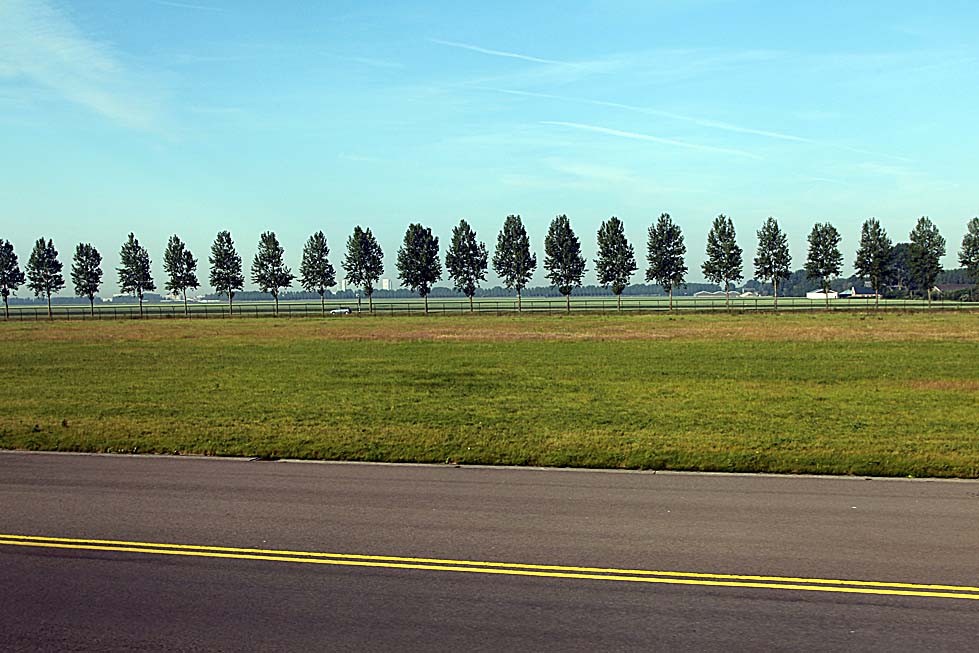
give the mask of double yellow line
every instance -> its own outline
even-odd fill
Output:
[[[0,534],[0,546],[6,546],[231,559],[356,567],[365,567],[537,577],[678,585],[768,589],[856,594],[979,600],[979,587],[966,586],[772,576],[720,574],[589,567],[582,567],[424,558],[209,546],[94,539],[82,539],[6,534]]]

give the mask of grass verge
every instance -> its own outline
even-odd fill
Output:
[[[47,450],[200,454],[359,460],[979,478],[979,314],[862,314],[513,317],[465,316],[445,318],[176,321],[0,324],[3,410],[0,416],[0,447]]]

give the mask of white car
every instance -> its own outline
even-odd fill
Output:
[[[330,312],[331,315],[347,315],[351,313],[351,309],[347,307],[339,307],[341,308],[332,309]]]

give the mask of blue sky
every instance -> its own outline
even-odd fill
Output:
[[[568,214],[590,260],[599,223],[613,214],[622,218],[639,255],[644,256],[646,227],[665,210],[682,226],[688,246],[689,281],[699,281],[707,229],[721,211],[734,219],[750,279],[756,231],[767,216],[776,216],[789,235],[796,268],[804,263],[807,234],[814,222],[830,221],[840,230],[849,273],[862,221],[876,215],[896,242],[905,239],[919,215],[929,215],[949,242],[945,265],[953,268],[967,219],[979,213],[979,131],[975,125],[979,98],[979,3],[678,1],[508,2],[262,2],[218,0],[117,0],[111,1],[0,0],[0,237],[12,240],[23,262],[37,236],[52,237],[66,262],[78,241],[92,242],[106,258],[106,293],[114,292],[119,248],[130,230],[149,248],[160,283],[162,251],[170,233],[179,233],[201,260],[201,279],[206,280],[206,254],[217,230],[230,228],[248,267],[261,231],[276,230],[295,269],[309,233],[325,230],[338,268],[345,240],[356,223],[373,228],[386,254],[386,277],[395,278],[394,257],[408,222],[421,221],[447,243],[452,226],[465,216],[492,249],[506,214],[522,214],[539,255],[549,221],[558,213]]]

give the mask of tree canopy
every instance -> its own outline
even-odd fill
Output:
[[[251,280],[259,287],[260,291],[270,293],[275,301],[275,313],[278,314],[279,293],[281,289],[290,287],[295,277],[288,266],[284,262],[284,249],[280,244],[274,232],[268,231],[261,234],[257,250],[251,268]]]
[[[708,280],[717,283],[723,283],[727,305],[730,301],[729,295],[730,282],[742,280],[742,249],[737,245],[735,230],[732,219],[720,213],[714,220],[707,237],[706,254],[707,258],[702,265],[703,273]]]
[[[151,262],[148,252],[139,242],[131,232],[120,250],[120,266],[117,270],[119,286],[122,292],[132,294],[138,299],[140,308],[140,316],[143,312],[143,299],[146,291],[152,291],[156,289],[155,283],[152,277]]]
[[[480,282],[485,280],[488,264],[488,253],[485,244],[477,240],[476,234],[467,221],[462,219],[457,227],[453,228],[450,246],[446,253],[445,266],[448,273],[453,282],[455,290],[464,294],[469,298],[471,312],[473,309],[473,297]]]
[[[508,215],[498,236],[497,244],[492,261],[494,269],[506,288],[516,290],[519,311],[521,307],[521,292],[526,286],[537,267],[536,255],[532,253],[527,232],[519,215]]]
[[[172,235],[169,239],[164,255],[163,268],[168,277],[164,287],[170,292],[182,294],[184,302],[185,314],[188,314],[187,299],[186,293],[188,289],[195,289],[199,287],[199,282],[196,272],[197,260],[177,235]]]
[[[561,293],[566,296],[567,309],[570,313],[570,296],[573,289],[581,285],[581,281],[586,270],[586,262],[581,253],[580,241],[574,232],[566,215],[561,214],[555,217],[550,224],[545,240],[545,256],[544,267],[546,271],[546,276]]]
[[[235,292],[242,289],[244,284],[244,277],[242,271],[242,260],[235,247],[230,232],[226,230],[219,231],[214,242],[211,246],[209,259],[210,269],[209,278],[210,284],[218,294],[226,294],[231,309]]]
[[[87,243],[79,243],[75,250],[71,272],[71,277],[74,287],[75,294],[80,297],[87,297],[90,302],[90,311],[94,316],[94,299],[99,290],[102,281],[103,273],[101,266],[102,262],[102,256],[95,247]]]
[[[619,218],[613,216],[601,224],[597,234],[598,253],[595,262],[597,275],[599,284],[610,288],[616,297],[619,308],[621,308],[621,295],[624,289],[637,269],[633,246],[629,243],[624,231],[624,225]]]
[[[829,222],[821,224],[816,223],[808,237],[809,248],[805,267],[807,278],[820,281],[825,298],[827,309],[829,305],[829,285],[832,278],[840,274],[843,258],[839,248],[841,238],[839,232]]]
[[[47,301],[49,318],[52,317],[51,304],[51,295],[66,287],[62,273],[63,266],[58,257],[58,253],[51,239],[46,240],[42,237],[36,241],[26,268],[27,285],[37,296],[46,295]]]
[[[433,235],[431,229],[417,223],[413,223],[407,228],[402,245],[398,251],[396,264],[402,284],[412,290],[417,290],[420,296],[425,299],[425,313],[429,312],[427,298],[435,282],[442,278],[442,268],[439,256],[439,242],[438,237]]]
[[[772,217],[768,217],[762,227],[757,233],[758,245],[754,261],[755,275],[759,280],[771,282],[773,286],[774,298],[774,305],[777,310],[778,304],[778,291],[781,281],[789,278],[791,274],[791,263],[792,259],[789,249],[786,235],[780,228],[776,219]]]
[[[879,299],[883,285],[890,276],[893,263],[893,249],[892,242],[877,219],[872,217],[865,221],[862,226],[860,244],[856,255],[855,268],[858,275],[863,279],[868,280],[875,292],[875,304],[879,304]]]
[[[940,234],[938,229],[927,216],[921,216],[910,234],[909,260],[911,275],[918,287],[926,289],[929,305],[931,301],[931,295],[937,276],[942,270],[940,260],[945,253],[946,241]]]
[[[25,274],[20,270],[18,259],[13,246],[8,240],[0,240],[0,295],[2,295],[5,311],[5,319],[9,318],[9,310],[8,299],[11,294],[16,292],[19,287],[25,282]]]
[[[383,253],[377,241],[369,228],[363,230],[358,224],[347,241],[347,250],[342,265],[345,271],[347,281],[353,285],[362,287],[368,299],[371,313],[373,312],[372,297],[374,285],[383,273]],[[358,307],[361,300],[358,295]]]
[[[974,217],[967,223],[967,232],[964,236],[959,254],[959,262],[968,272],[973,282],[979,284],[979,217]]]
[[[321,299],[321,309],[325,314],[325,293],[327,289],[336,285],[335,270],[328,257],[330,252],[324,232],[320,230],[310,236],[304,247],[300,271],[300,284],[305,291],[318,293]]]
[[[673,308],[673,290],[684,283],[688,270],[684,258],[686,251],[684,240],[680,227],[674,223],[669,213],[662,213],[656,223],[648,227],[647,252],[648,265],[644,280],[658,283],[669,295],[671,312]]]

